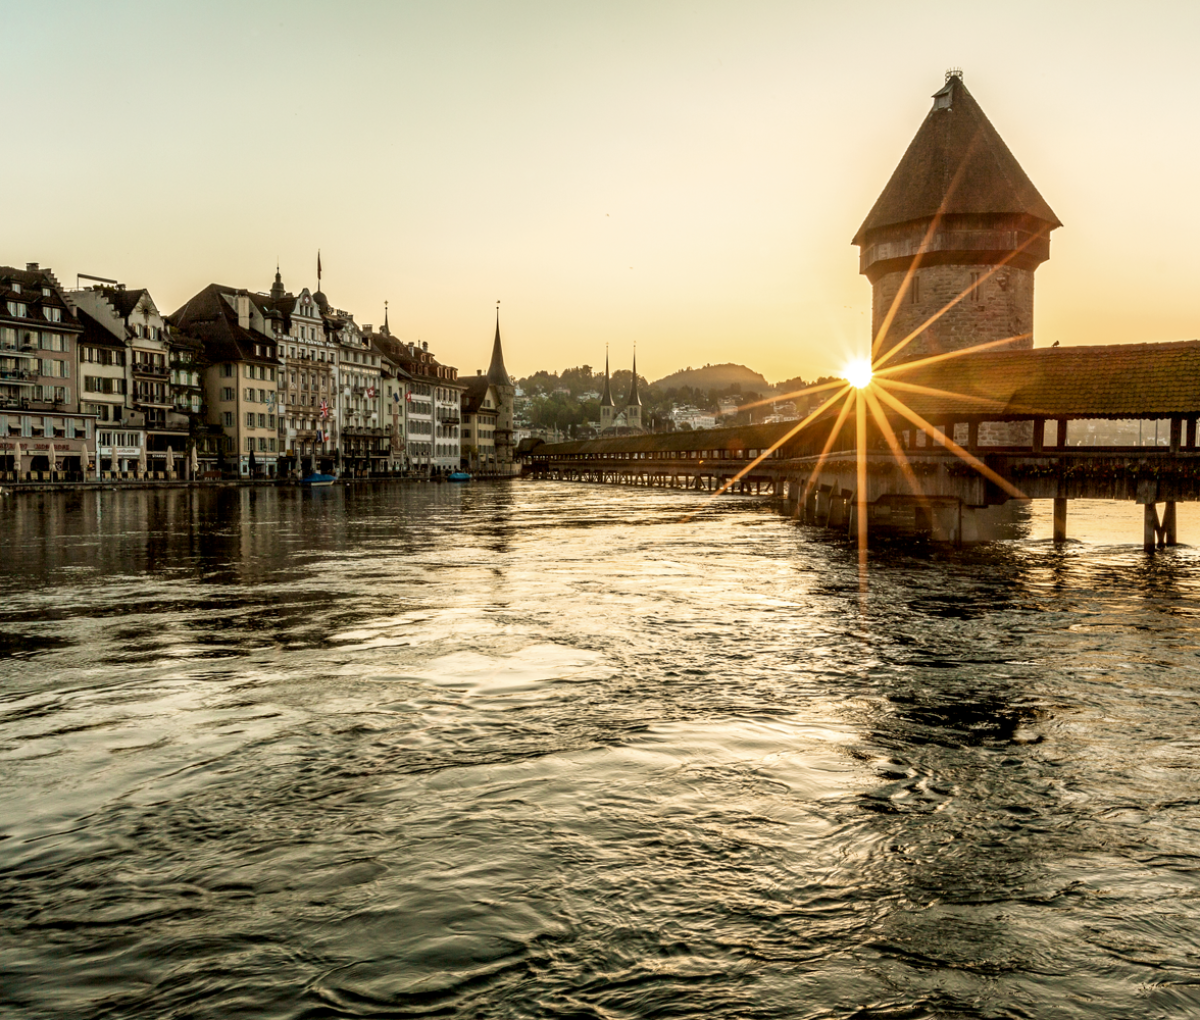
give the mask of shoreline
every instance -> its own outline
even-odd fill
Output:
[[[165,479],[91,479],[84,481],[42,481],[0,482],[0,495],[14,496],[24,493],[66,492],[114,490],[180,489],[184,488],[211,489],[238,487],[255,488],[310,488],[297,479],[230,479],[169,480]],[[444,477],[437,478],[406,476],[341,477],[330,485],[322,488],[363,484],[393,483],[410,484],[465,484],[460,482],[451,483]],[[472,476],[470,482],[493,482],[517,479],[521,475],[488,473]]]

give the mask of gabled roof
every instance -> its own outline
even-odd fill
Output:
[[[84,330],[79,339],[78,343],[98,347],[102,347],[125,350],[127,346],[126,342],[121,338],[115,335],[107,328],[85,311],[77,308],[75,313]]]
[[[133,311],[141,299],[147,292],[145,288],[140,288],[132,290],[116,287],[104,287],[103,292],[105,296],[121,318],[126,319]]]
[[[254,345],[271,344],[270,350],[274,351],[275,338],[239,325],[236,308],[225,296],[236,298],[238,289],[211,283],[167,318],[172,326],[203,343],[205,354],[210,361],[243,361],[272,364],[278,364],[276,357],[257,354]]]
[[[477,375],[466,379],[462,402],[462,410],[464,414],[496,412],[496,408],[483,408],[483,404],[489,389],[492,385],[487,375]]]
[[[886,372],[886,378],[943,391],[944,395],[914,392],[898,387],[889,390],[910,408],[930,421],[1034,417],[1059,418],[1141,418],[1200,414],[1200,340],[1178,342],[1041,348],[1036,350],[980,352],[923,365],[899,366],[895,372]]]
[[[934,96],[934,105],[851,243],[862,246],[870,230],[931,218],[939,213],[954,216],[1006,215],[1029,216],[1050,224],[1052,229],[1062,226],[959,77],[953,74]]]

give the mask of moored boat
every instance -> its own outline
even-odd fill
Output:
[[[331,486],[336,479],[336,476],[322,473],[312,473],[302,478],[300,482],[301,485],[316,487],[319,486]]]
[[[468,472],[462,471],[454,471],[447,476],[447,480],[451,482],[465,482],[470,481],[471,476]]]

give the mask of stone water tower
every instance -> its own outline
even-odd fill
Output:
[[[1049,256],[1050,232],[1061,225],[967,89],[960,71],[952,70],[934,97],[934,105],[851,243],[860,247],[860,270],[873,284],[872,339],[876,338],[911,266],[917,266],[901,299],[879,354],[898,344],[959,295],[971,290],[897,354],[894,363],[1029,333],[1011,347],[1032,348],[1034,271]]]

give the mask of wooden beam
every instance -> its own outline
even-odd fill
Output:
[[[1155,504],[1147,502],[1144,506],[1144,552],[1151,553],[1155,551],[1159,523]]]
[[[1053,542],[1058,543],[1065,542],[1066,536],[1067,508],[1067,499],[1063,497],[1055,497],[1053,501]]]

